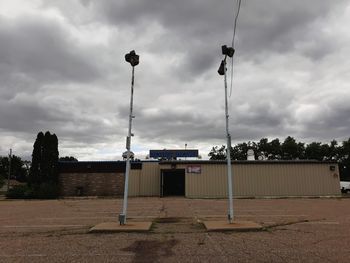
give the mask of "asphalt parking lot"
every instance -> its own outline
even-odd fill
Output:
[[[0,262],[166,262],[349,262],[350,256],[350,198],[288,199],[242,199],[234,200],[235,215],[237,220],[248,220],[261,223],[265,230],[252,232],[207,232],[201,223],[202,220],[213,220],[226,218],[227,200],[214,199],[156,198],[129,198],[129,221],[153,220],[154,224],[150,232],[142,233],[88,234],[89,228],[98,223],[116,221],[121,210],[122,199],[90,199],[76,200],[68,199],[45,201],[16,201],[0,200]]]

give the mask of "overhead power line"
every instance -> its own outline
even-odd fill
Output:
[[[235,11],[236,8],[236,12],[234,12],[234,15],[233,28],[232,46],[234,49],[235,45],[235,39],[237,23],[240,11],[241,5],[241,0],[236,0],[235,3],[234,11]],[[229,96],[230,98],[232,93],[233,79],[233,58],[231,58],[231,70],[230,87],[230,91]]]
[[[237,23],[240,11],[241,5],[241,0],[236,0],[236,5],[234,6],[237,6],[237,10],[235,14],[234,15],[233,29],[232,46],[234,49],[234,43],[236,32]]]

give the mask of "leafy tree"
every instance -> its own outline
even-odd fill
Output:
[[[248,149],[253,149],[256,154],[257,144],[254,142],[249,142],[247,143],[240,143],[233,147],[231,147],[231,160],[246,160],[247,158],[247,153]],[[209,154],[208,155],[210,158],[210,160],[226,160],[226,146],[222,145],[220,148],[217,146],[213,147]]]
[[[278,138],[277,138],[273,140],[269,143],[269,152],[267,156],[269,160],[278,160],[282,158],[282,151],[281,144]]]
[[[340,160],[343,161],[350,161],[350,137],[347,141],[343,141],[342,144],[341,148],[339,150],[340,156]]]
[[[27,180],[27,170],[25,169],[24,162],[21,158],[15,155],[12,155],[11,162],[11,179],[15,179],[19,181],[24,182]],[[4,178],[8,178],[9,164],[9,157],[0,157],[0,176]]]
[[[299,147],[296,141],[293,137],[289,136],[284,140],[284,141],[281,146],[282,150],[282,159],[286,160],[290,160],[297,159],[299,156]]]
[[[0,188],[2,188],[5,183],[5,178],[4,177],[0,175]]]
[[[231,156],[232,160],[246,160],[247,158],[247,152],[249,148],[249,146],[248,146],[250,142],[247,143],[243,142],[245,143],[240,143],[233,147],[231,152]]]
[[[240,143],[231,148],[231,160],[247,160],[247,153],[248,149],[254,149],[256,159],[259,155],[271,160],[291,160],[300,159],[317,160],[321,161],[325,160],[338,161],[341,179],[350,180],[350,139],[343,141],[339,146],[337,140],[332,140],[328,145],[327,143],[313,142],[306,144],[301,142],[297,142],[293,137],[288,136],[281,145],[279,138],[277,138],[269,142],[267,138],[263,138],[256,142],[246,142]],[[226,146],[214,146],[209,154],[211,160],[226,160]]]
[[[60,161],[77,162],[79,160],[72,156],[64,156],[66,157],[60,157],[59,160]]]
[[[338,148],[339,154],[339,166],[341,178],[342,180],[346,180],[350,181],[350,137],[347,141],[343,141],[342,144],[342,146]]]
[[[226,158],[226,148],[223,144],[220,148],[218,146],[212,147],[212,148],[208,155],[210,158],[210,160],[225,160]]]
[[[330,144],[328,148],[328,152],[326,156],[327,156],[327,160],[338,160],[339,158],[339,147],[337,146],[338,144],[336,140],[332,140],[330,143]]]
[[[297,150],[298,148],[297,152],[298,156],[297,155],[296,159],[305,159],[305,143],[298,142],[298,146]]]
[[[322,159],[321,154],[321,143],[319,142],[313,142],[309,144],[306,147],[305,151],[307,159],[319,160]]]
[[[258,152],[262,157],[263,155],[263,159],[269,158],[268,157],[268,156],[270,152],[270,145],[267,138],[262,138],[257,144],[257,148]]]

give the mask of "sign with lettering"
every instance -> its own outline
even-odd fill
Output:
[[[187,168],[187,173],[191,173],[200,174],[201,172],[201,166],[199,165],[188,165]]]

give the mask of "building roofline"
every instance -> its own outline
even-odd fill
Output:
[[[124,173],[126,168],[126,161],[58,161],[58,167],[59,173]],[[131,169],[142,169],[142,161],[132,161],[131,164]]]
[[[233,164],[243,164],[247,165],[252,164],[337,164],[337,161],[329,161],[307,160],[248,160],[234,160],[230,162]],[[171,164],[225,164],[228,162],[225,160],[167,160],[163,161],[158,162],[160,165]]]

